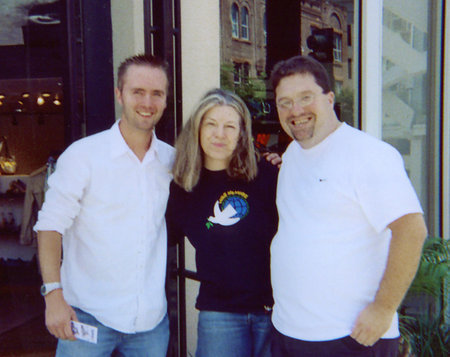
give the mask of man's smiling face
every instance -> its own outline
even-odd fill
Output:
[[[296,74],[285,77],[281,79],[276,89],[276,101],[280,123],[287,134],[300,143],[302,147],[309,148],[319,143],[333,131],[332,125],[334,125],[334,92],[324,93],[311,74],[306,73],[304,74]]]
[[[131,65],[124,74],[123,89],[116,88],[116,95],[117,99],[122,106],[122,121],[129,129],[142,131],[151,132],[160,119],[166,107],[168,80],[166,74],[162,69],[145,65]]]

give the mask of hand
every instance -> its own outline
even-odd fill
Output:
[[[265,152],[267,153],[263,153],[263,157],[265,157],[265,159],[273,165],[275,166],[275,165],[279,168],[280,168],[282,161],[281,157],[276,153],[275,153]]]
[[[45,319],[47,328],[50,333],[57,338],[62,339],[74,340],[76,339],[72,332],[70,320],[78,321],[76,314],[72,307],[68,305],[63,296],[61,288],[53,291],[45,297],[46,306],[45,315]]]
[[[365,346],[372,346],[379,340],[390,327],[395,311],[393,312],[390,310],[379,306],[374,302],[366,307],[359,315],[354,326],[351,336],[353,338],[359,343]]]

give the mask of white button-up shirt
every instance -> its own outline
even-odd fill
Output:
[[[125,333],[133,333],[153,329],[166,314],[167,306],[164,287],[166,264],[166,237],[165,212],[169,191],[174,152],[172,147],[153,136],[152,144],[141,163],[128,146],[120,133],[119,126],[116,122],[111,129],[82,139],[72,144],[60,157],[55,171],[48,180],[49,188],[34,231],[57,231],[63,235],[63,260],[61,268],[61,279],[64,297],[69,304],[91,314],[104,325]]]

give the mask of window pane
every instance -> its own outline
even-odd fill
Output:
[[[342,62],[342,35],[338,34],[335,34],[334,37],[333,56],[334,60],[338,62]]]
[[[232,31],[232,37],[237,38],[239,37],[239,22],[238,18],[239,16],[239,12],[238,8],[236,4],[233,4],[231,9],[231,13]]]
[[[242,10],[242,15],[241,22],[242,20],[241,29],[241,37],[244,39],[249,39],[249,13],[247,8],[243,7]]]
[[[426,140],[430,118],[429,102],[427,97],[430,72],[427,60],[428,53],[427,49],[428,7],[428,0],[417,0],[412,7],[411,2],[404,0],[385,0],[383,6],[384,19],[383,24],[383,113],[382,132],[383,140],[389,142],[399,150],[403,157],[407,171],[425,210],[426,210],[427,180],[426,154],[429,148]]]

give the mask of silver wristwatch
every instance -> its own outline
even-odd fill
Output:
[[[48,295],[48,294],[54,290],[63,288],[60,282],[52,282],[50,283],[45,283],[41,286],[40,291],[41,295],[44,296]]]

